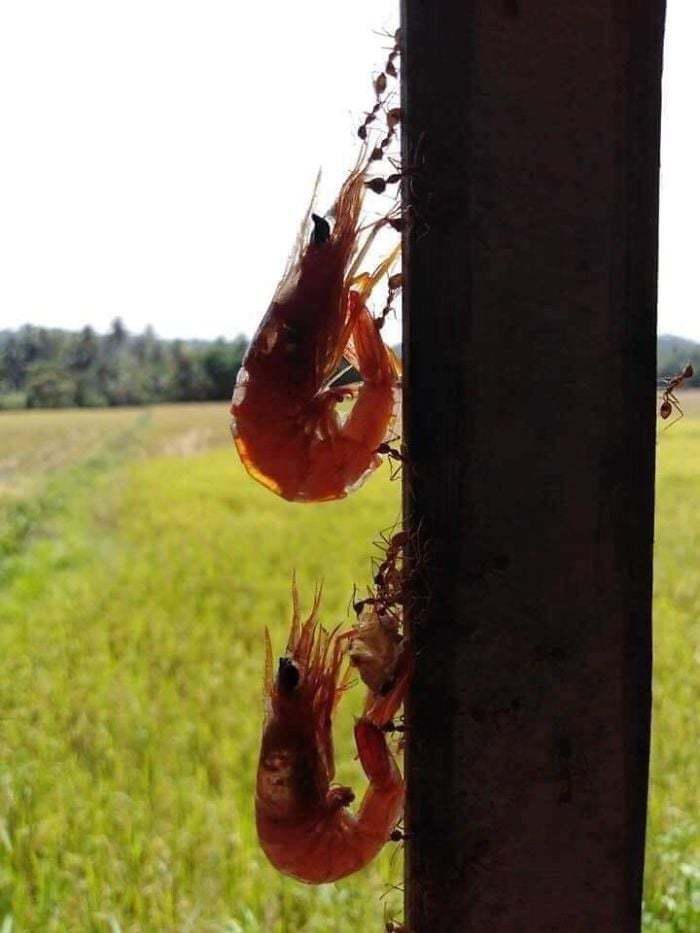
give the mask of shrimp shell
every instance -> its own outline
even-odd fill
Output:
[[[342,186],[334,210],[335,226],[304,245],[302,237],[239,370],[231,406],[233,439],[248,474],[270,490],[290,501],[324,501],[342,498],[359,485],[382,461],[376,450],[393,432],[400,404],[400,363],[385,343],[366,305],[375,283],[389,271],[399,252],[399,246],[370,274],[356,275],[356,269],[380,224],[374,227],[361,251],[356,256],[365,183],[365,169],[356,165]],[[363,383],[357,387],[332,388],[332,380],[344,358],[358,369]],[[347,419],[337,411],[338,402],[351,397],[355,400]]]
[[[327,633],[317,621],[320,597],[317,593],[310,616],[302,625],[300,621],[297,591],[293,588],[294,613],[286,655],[279,660],[277,672],[273,677],[271,642],[266,634],[266,710],[256,788],[256,822],[260,844],[271,863],[283,873],[312,885],[338,880],[364,867],[382,849],[402,813],[405,786],[381,729],[364,717],[355,724],[355,738],[360,761],[370,783],[355,816],[346,809],[355,797],[350,788],[333,785],[334,769],[332,718],[339,699],[348,686],[348,669],[344,662],[343,638],[336,632]]]

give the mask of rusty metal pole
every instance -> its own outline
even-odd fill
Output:
[[[410,459],[405,472],[406,513],[420,545],[410,624],[418,664],[407,708],[407,923],[411,933],[587,931],[624,933],[639,930],[649,746],[655,389],[655,340],[660,87],[664,0],[402,0],[405,197],[411,221],[405,244],[405,438]]]

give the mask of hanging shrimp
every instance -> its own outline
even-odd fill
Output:
[[[276,494],[293,501],[325,501],[344,497],[382,462],[377,449],[390,437],[400,404],[400,363],[386,344],[365,305],[376,283],[389,271],[399,252],[399,246],[370,274],[358,275],[358,268],[383,221],[376,223],[356,256],[360,217],[366,180],[364,167],[356,166],[342,186],[334,209],[335,227],[309,210],[292,260],[253,339],[239,371],[231,405],[232,431],[240,457],[250,475]],[[363,381],[359,388],[333,388],[331,383],[344,357],[357,368]],[[335,409],[340,401],[354,396],[354,405],[345,421]],[[310,241],[303,243],[309,219],[314,222]]]
[[[300,623],[297,591],[293,588],[293,619],[286,655],[280,659],[274,678],[269,634],[267,640],[265,685],[266,711],[256,787],[256,818],[259,841],[269,860],[279,871],[311,885],[335,881],[364,867],[386,843],[402,812],[404,796],[403,778],[388,748],[384,732],[363,717],[355,725],[355,744],[369,784],[356,817],[346,809],[355,797],[350,788],[331,784],[334,774],[332,718],[337,702],[349,683],[340,636],[327,632],[318,624],[319,594],[307,622]]]

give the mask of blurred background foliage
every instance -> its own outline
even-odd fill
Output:
[[[0,331],[0,409],[90,407],[149,404],[166,401],[198,401],[224,399],[231,396],[231,388],[247,346],[247,338],[240,336],[231,341],[220,338],[214,341],[162,340],[150,328],[139,335],[131,335],[117,317],[107,335],[98,335],[89,325],[79,332],[26,326],[16,331]]]

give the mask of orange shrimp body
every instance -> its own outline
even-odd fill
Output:
[[[371,275],[353,276],[363,252],[351,266],[356,249],[365,181],[363,169],[356,168],[344,183],[335,206],[335,229],[314,214],[315,232],[305,246],[302,239],[308,225],[308,215],[294,256],[253,339],[238,375],[231,406],[233,438],[243,463],[251,476],[279,495],[292,501],[321,501],[342,498],[381,463],[376,449],[391,433],[400,398],[398,360],[386,346],[365,305],[375,283],[389,270],[399,248]],[[329,385],[345,354],[362,376],[360,389],[333,389]],[[336,410],[339,400],[356,395],[351,412],[345,420]]]
[[[355,738],[361,764],[370,782],[356,816],[346,809],[355,796],[349,787],[332,786],[334,767],[331,722],[334,709],[348,682],[341,636],[326,633],[317,623],[318,596],[308,621],[300,625],[297,596],[294,590],[294,613],[287,653],[273,678],[271,646],[267,638],[266,690],[267,704],[256,786],[256,822],[260,843],[270,862],[283,873],[312,885],[335,881],[363,868],[383,848],[401,815],[404,798],[404,783],[381,730],[364,718],[355,725]]]

